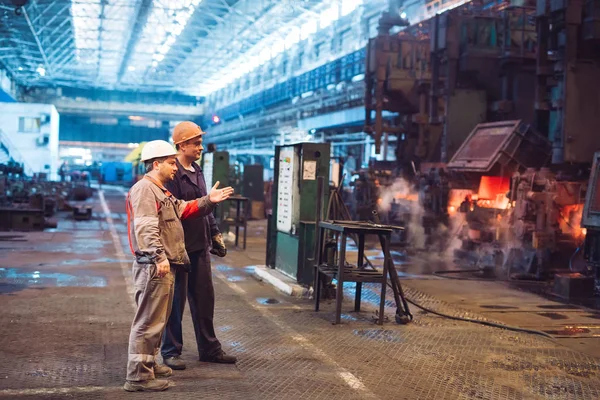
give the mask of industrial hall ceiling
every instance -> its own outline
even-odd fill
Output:
[[[228,75],[240,68],[248,68],[263,63],[277,51],[299,41],[317,15],[321,15],[330,7],[339,7],[340,0],[0,0],[0,64],[18,84],[28,87],[69,87],[95,89],[145,91],[174,91],[203,97],[226,85]],[[347,8],[362,2],[354,0],[343,0]]]

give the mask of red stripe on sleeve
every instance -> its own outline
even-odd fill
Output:
[[[194,216],[199,215],[200,211],[198,202],[196,199],[195,201],[189,202],[182,213],[181,218],[183,220]]]

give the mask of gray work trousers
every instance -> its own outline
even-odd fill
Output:
[[[139,264],[134,261],[132,271],[136,309],[130,333],[127,370],[127,381],[143,381],[155,379],[153,368],[160,346],[163,332],[171,310],[174,291],[174,273],[173,268],[165,277],[157,277],[157,267],[153,264]]]

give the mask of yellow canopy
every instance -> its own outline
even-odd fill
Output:
[[[125,157],[125,161],[130,162],[134,164],[139,164],[141,158],[141,154],[142,150],[146,143],[147,142],[142,142]]]

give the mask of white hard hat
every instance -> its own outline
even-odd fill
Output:
[[[142,150],[141,155],[141,160],[142,162],[150,160],[156,158],[167,157],[176,155],[177,153],[173,146],[167,142],[163,140],[154,140],[146,143]]]

